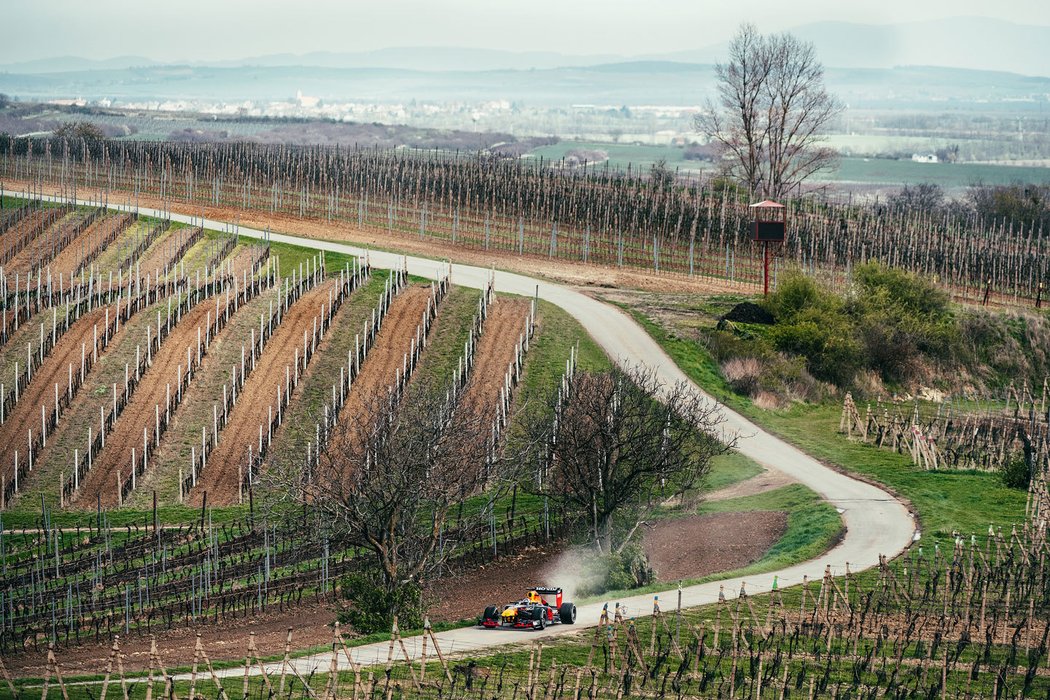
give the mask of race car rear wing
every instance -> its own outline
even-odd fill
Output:
[[[559,587],[535,587],[531,590],[534,590],[541,595],[556,595],[556,600],[555,607],[561,607],[563,600],[563,590]]]

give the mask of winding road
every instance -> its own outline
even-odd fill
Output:
[[[769,592],[775,575],[781,588],[801,583],[804,577],[820,581],[827,565],[836,576],[844,573],[847,562],[853,572],[876,566],[882,553],[893,558],[912,542],[917,523],[905,505],[880,488],[834,470],[723,406],[725,432],[738,436],[738,450],[765,467],[781,471],[819,494],[840,512],[846,528],[844,539],[830,551],[811,561],[748,578],[748,594]],[[539,297],[558,306],[575,318],[614,361],[624,366],[650,367],[665,384],[685,383],[710,400],[635,321],[618,309],[565,286],[515,273],[495,271],[495,287],[500,292]],[[272,233],[269,240],[323,251],[368,257],[373,268],[394,269],[406,264],[409,274],[434,279],[446,266],[438,261],[301,237]],[[477,651],[524,641],[521,631],[462,628],[435,634],[445,654]],[[558,636],[598,625],[602,603],[579,606],[577,625],[552,627],[527,636]],[[493,272],[481,267],[452,264],[452,283],[481,290]],[[714,582],[682,588],[682,606],[691,607],[717,602],[720,584]],[[350,651],[357,664],[386,663],[388,642],[355,647]],[[331,652],[292,660],[297,671],[304,676],[315,670],[325,672],[330,668]],[[618,599],[629,615],[639,617],[652,613],[653,594],[644,594]],[[404,639],[409,656],[419,657],[422,637],[408,637]],[[251,238],[265,238],[266,232],[241,226],[238,234]],[[171,213],[171,220],[200,225],[200,218]],[[215,671],[219,676],[240,677],[245,673],[242,667]],[[222,231],[229,223],[204,219],[204,227]],[[664,601],[676,600],[676,589],[659,594]],[[726,598],[735,598],[739,585],[727,586]],[[160,217],[162,212],[141,208],[141,215]],[[339,656],[339,669],[350,669],[346,658]],[[266,664],[267,672],[280,670],[280,663]],[[259,674],[257,666],[249,672]]]

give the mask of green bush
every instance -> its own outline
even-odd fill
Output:
[[[842,307],[840,300],[827,290],[820,286],[817,282],[800,271],[796,270],[788,273],[778,285],[776,290],[766,299],[765,306],[779,323],[793,323],[799,315],[815,308],[836,310]]]
[[[1023,489],[1027,489],[1030,483],[1031,471],[1027,460],[1023,454],[1013,456],[1003,464],[1000,475],[1004,485],[1010,488]]]
[[[880,300],[880,305],[887,305],[905,312],[919,314],[939,319],[949,315],[949,299],[947,294],[929,281],[911,272],[872,262],[854,267],[853,277],[860,293],[864,295],[877,295]]]
[[[949,296],[926,277],[876,263],[855,266],[850,293],[841,296],[798,270],[788,272],[764,304],[777,321],[773,326],[726,325],[725,329],[703,333],[708,347],[735,391],[752,396],[766,392],[793,400],[823,393],[812,377],[844,390],[865,391],[864,386],[902,388],[908,392],[921,385],[940,385],[966,391],[1027,381],[1031,386],[1039,386],[1050,371],[1050,317],[1029,313],[997,313],[953,309]],[[740,373],[739,359],[759,359],[762,372]],[[803,368],[790,364],[802,360]]]
[[[378,574],[360,572],[347,575],[342,581],[343,595],[351,605],[339,615],[340,621],[351,625],[354,629],[363,634],[391,631],[394,615],[398,615],[398,621],[400,629],[417,629],[422,627],[423,621],[422,590],[417,584],[405,584],[391,591],[380,583]]]
[[[812,308],[797,315],[796,320],[791,323],[777,325],[773,332],[774,345],[779,351],[804,357],[809,371],[813,376],[841,387],[849,385],[861,367],[861,347],[847,318],[842,315],[824,309]]]

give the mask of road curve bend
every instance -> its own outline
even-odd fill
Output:
[[[844,573],[847,562],[854,572],[878,565],[879,555],[896,556],[911,543],[917,524],[906,506],[883,489],[834,470],[723,406],[725,431],[738,437],[737,450],[765,467],[781,471],[819,494],[840,512],[847,531],[837,546],[815,559],[777,571],[749,577],[747,588],[750,595],[770,591],[774,575],[782,588],[800,583],[804,577],[820,580],[827,565],[836,576]],[[692,382],[641,326],[619,309],[564,286],[519,274],[453,263],[451,273],[454,284],[481,289],[493,273],[497,291],[527,296],[535,295],[562,308],[579,322],[613,360],[625,367],[638,365],[651,369],[666,384],[684,383],[711,401],[715,401]],[[262,238],[268,235],[271,241],[348,255],[367,256],[373,268],[393,269],[407,265],[408,273],[433,280],[446,265],[434,260],[366,249],[362,247],[264,231],[238,226],[240,236]],[[462,628],[436,634],[443,653],[467,653],[523,641],[520,631]],[[551,627],[528,635],[558,636],[598,624],[602,603],[580,605],[577,625]],[[682,591],[682,606],[689,607],[717,602],[720,584],[716,582],[685,587]],[[387,642],[352,648],[352,656],[358,664],[386,663]],[[652,613],[652,593],[618,599],[632,617]],[[331,653],[294,659],[295,668],[302,674],[329,669]],[[420,636],[404,638],[409,655],[417,659],[421,651]],[[172,221],[201,225],[201,218],[171,213]],[[222,231],[231,223],[203,219],[204,227]],[[243,669],[231,668],[216,672],[222,676],[242,676]],[[141,215],[161,217],[161,211],[140,208]],[[675,590],[660,593],[664,600],[675,600]],[[727,599],[737,596],[737,586],[728,586]],[[350,668],[344,657],[339,657],[340,669]],[[279,671],[280,664],[271,664],[266,669]],[[258,674],[258,665],[250,673]]]

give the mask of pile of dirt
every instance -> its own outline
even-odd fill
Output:
[[[661,521],[649,528],[643,539],[643,547],[659,581],[674,581],[701,577],[720,572],[741,568],[757,561],[782,537],[787,527],[787,513],[778,511],[753,511],[698,515]]]
[[[761,306],[752,302],[742,302],[733,307],[729,312],[719,318],[719,325],[720,329],[728,321],[740,323],[747,323],[767,325],[774,325],[775,319],[771,313]]]

